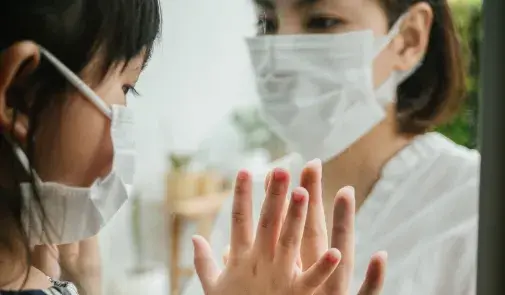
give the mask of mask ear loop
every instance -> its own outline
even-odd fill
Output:
[[[391,28],[385,38],[380,38],[380,45],[376,47],[376,51],[375,54],[376,56],[385,49],[400,32],[401,25],[407,16],[407,14],[403,14],[403,15],[398,18],[398,19]]]
[[[57,70],[75,87],[83,94],[103,113],[110,119],[112,118],[112,112],[110,108],[97,94],[76,75],[47,50],[40,46],[39,45],[40,54],[47,58],[49,62],[54,65]]]

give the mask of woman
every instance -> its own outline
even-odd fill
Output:
[[[256,0],[260,36],[247,39],[265,120],[296,154],[281,161],[295,175],[304,160],[319,158],[323,161],[322,193],[310,193],[311,198],[320,198],[309,206],[308,221],[316,220],[325,224],[323,216],[331,211],[334,191],[347,184],[356,188],[356,239],[355,282],[359,282],[370,254],[381,248],[389,252],[388,274],[384,294],[475,294],[475,282],[478,190],[480,157],[478,153],[457,145],[438,133],[427,132],[437,125],[447,121],[460,105],[463,95],[464,77],[461,53],[447,1],[403,0],[318,0],[314,1],[280,0]],[[226,220],[221,218],[217,224],[212,242],[218,254],[223,252],[224,243],[218,244],[227,234]],[[302,250],[302,261],[311,259],[314,248],[307,236],[314,236],[310,230],[304,239]],[[323,231],[332,231],[330,226],[322,227]],[[195,294],[192,288],[187,294]]]
[[[62,275],[72,280],[86,294],[100,294],[99,261],[96,236],[127,200],[134,169],[135,149],[131,131],[133,120],[125,98],[130,92],[135,94],[134,85],[147,62],[160,29],[160,8],[157,0],[83,0],[21,1],[7,0],[0,4],[0,153],[0,294],[78,294],[75,284],[48,279],[52,254],[59,255]],[[195,237],[196,266],[206,294],[225,295],[256,294],[275,295],[292,294],[309,295],[320,289],[329,276],[341,274],[336,270],[341,254],[337,249],[326,250],[315,265],[304,272],[294,263],[300,255],[300,246],[308,204],[308,192],[301,187],[293,191],[291,205],[285,220],[281,221],[283,198],[280,203],[278,196],[287,192],[288,174],[284,171],[275,171],[264,207],[264,219],[253,240],[250,217],[251,179],[247,172],[241,172],[237,181],[234,212],[243,217],[235,225],[230,263],[221,275],[214,267],[209,256],[209,246],[201,238]],[[380,253],[372,259],[369,275],[363,286],[363,294],[377,294],[383,280],[385,257]],[[350,210],[340,210],[336,220],[338,227],[346,228],[354,213]],[[345,209],[352,200],[352,195],[340,198],[339,204]],[[341,243],[348,241],[345,231],[339,238]],[[32,249],[38,260],[32,260]],[[57,249],[48,245],[61,245]]]

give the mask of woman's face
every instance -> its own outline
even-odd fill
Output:
[[[107,175],[112,165],[113,151],[110,130],[110,119],[104,114],[87,98],[74,88],[61,99],[57,97],[49,99],[53,102],[43,110],[38,121],[37,131],[34,137],[34,153],[33,157],[35,171],[45,181],[51,181],[74,186],[89,186],[99,177]],[[127,93],[131,91],[137,80],[144,64],[144,58],[143,54],[131,60],[127,65],[121,63],[111,69],[103,80],[93,85],[91,81],[96,81],[96,77],[101,77],[101,68],[94,63],[87,66],[79,76],[108,105],[116,104],[125,105]],[[7,90],[18,81],[5,78],[17,76],[16,70],[25,60],[32,60],[45,57],[38,55],[38,47],[29,41],[6,49],[1,55],[10,62],[1,64],[0,82],[0,107],[0,111],[4,112],[0,118],[1,127],[7,129],[12,123],[5,114]],[[14,134],[19,142],[26,144],[28,127],[30,123],[27,115],[18,113],[16,124],[21,124]]]
[[[111,168],[113,155],[113,151],[110,130],[110,119],[106,116],[87,98],[78,91],[74,92],[65,98],[62,105],[49,109],[43,114],[39,131],[36,136],[36,148],[35,157],[37,161],[35,167],[42,179],[46,181],[53,181],[75,186],[89,186],[99,177],[107,175]],[[133,88],[140,74],[144,61],[144,56],[139,56],[127,64],[124,69],[124,64],[119,64],[109,72],[107,76],[102,81],[92,88],[97,95],[108,105],[116,104],[125,105],[127,95]],[[81,76],[85,83],[91,86],[89,82],[95,77],[101,75],[98,67],[88,66]]]
[[[254,0],[257,9],[258,25],[258,34],[335,34],[361,30],[372,30],[376,36],[382,36],[387,34],[389,29],[387,16],[380,3],[381,0]],[[374,64],[374,82],[376,87],[386,80],[393,70],[403,70],[408,69],[416,62],[412,58],[405,60],[405,48],[409,45],[417,47],[416,51],[422,51],[426,49],[431,19],[427,18],[426,9],[431,13],[431,8],[425,2],[420,5],[414,5],[410,10],[409,17],[402,27],[402,34],[396,37],[376,58]],[[407,45],[404,32],[411,35],[413,33],[422,37]],[[422,32],[419,31],[423,25],[429,29]],[[422,19],[415,20],[421,11]],[[415,30],[403,30],[407,27]]]

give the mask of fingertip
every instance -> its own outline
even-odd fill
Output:
[[[310,182],[319,181],[322,176],[322,164],[321,160],[316,158],[316,159],[310,161],[306,163],[302,171],[301,176],[301,182],[304,183],[309,184]]]
[[[271,175],[272,179],[276,181],[284,181],[288,179],[289,178],[289,174],[287,170],[283,169],[284,168],[276,167],[278,168],[274,168]]]
[[[385,267],[388,257],[388,253],[385,251],[379,251],[375,253],[374,253],[371,258],[371,265],[369,265],[373,268],[383,268],[383,266]]]
[[[331,263],[332,264],[337,264],[340,262],[341,258],[341,253],[338,249],[334,248],[332,248],[328,250],[325,257],[327,261]]]
[[[355,191],[354,187],[350,186],[346,186],[342,188],[337,192],[337,193],[334,200],[335,205],[339,204],[342,205],[347,205],[345,204],[353,205],[355,202]]]
[[[379,251],[373,256],[375,256],[380,259],[384,261],[387,261],[388,257],[388,252],[386,251]]]
[[[381,287],[384,281],[386,268],[387,252],[383,251],[380,251],[372,255],[369,266],[367,270],[366,277],[367,284],[369,288],[374,288],[376,289]]]
[[[305,188],[301,187],[296,187],[292,192],[292,198],[297,202],[302,202],[308,198],[309,197],[309,193],[308,192]]]
[[[244,181],[250,179],[251,174],[250,173],[249,171],[245,169],[242,169],[238,171],[237,176],[237,180]]]
[[[244,169],[242,169],[237,173],[235,187],[235,195],[240,197],[247,196],[250,194],[251,189],[252,177],[250,172]]]
[[[195,251],[198,246],[197,243],[198,245],[198,237],[197,235],[193,235],[191,238],[194,249]]]
[[[306,167],[309,167],[315,169],[315,171],[323,170],[322,169],[322,161],[318,158],[316,158],[312,160],[308,162],[307,161]]]
[[[350,195],[354,196],[355,192],[355,188],[352,186],[348,185],[341,188],[338,193],[340,195]]]
[[[193,235],[191,239],[192,239],[193,247],[194,245],[195,250],[199,249],[204,246],[205,246],[206,242],[205,238],[199,235]]]

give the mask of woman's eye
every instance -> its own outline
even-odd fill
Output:
[[[260,35],[272,34],[275,33],[276,29],[276,25],[274,21],[270,19],[264,17],[260,17],[257,22],[257,34]]]
[[[129,85],[124,85],[122,88],[124,94],[126,95],[130,93],[134,95],[134,96],[138,96],[140,95],[138,91],[133,87],[135,86]]]
[[[338,18],[324,17],[313,17],[308,21],[307,25],[308,29],[315,30],[326,30],[331,29],[343,22],[339,19]]]

